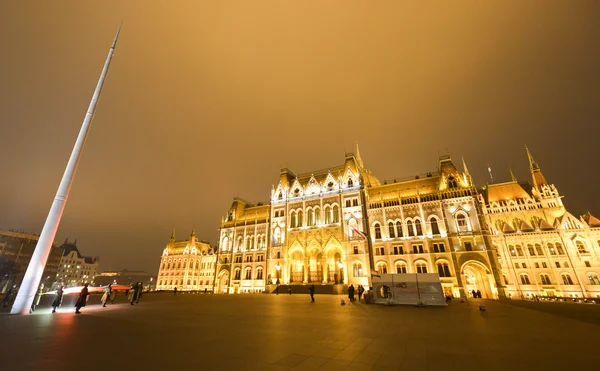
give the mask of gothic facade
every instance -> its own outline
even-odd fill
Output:
[[[181,291],[202,291],[206,290],[212,292],[214,284],[214,276],[216,261],[216,254],[214,250],[208,242],[198,240],[193,230],[190,239],[182,241],[176,241],[174,231],[162,255],[157,279],[156,290],[173,290],[176,288]]]

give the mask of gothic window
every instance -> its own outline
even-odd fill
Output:
[[[353,250],[354,254],[358,254],[359,252],[358,246],[353,246]]]
[[[427,267],[426,263],[421,261],[422,262],[418,262],[415,264],[417,273],[427,273]]]
[[[351,201],[350,199],[346,199],[345,202],[345,207],[351,207]]]
[[[516,247],[517,255],[520,256],[524,256],[523,250],[522,249],[520,245],[517,245]]]
[[[598,274],[594,273],[589,273],[588,276],[588,280],[589,278],[590,285],[600,285],[600,281],[598,277]]]
[[[396,273],[401,274],[406,274],[407,272],[407,267],[406,263],[402,262],[397,262],[395,266],[396,266]]]
[[[516,251],[514,247],[515,246],[509,245],[508,248],[510,255],[514,257],[515,255],[516,257]]]
[[[378,263],[377,268],[378,272],[381,274],[387,274],[387,265],[384,263]]]
[[[350,178],[349,178],[347,183],[348,185],[348,187],[353,187],[353,180]]]
[[[459,213],[456,217],[456,221],[459,228],[460,229],[466,229],[468,226],[466,217],[463,213]]]
[[[535,246],[536,252],[538,256],[542,256],[544,255],[543,252],[542,248],[540,244],[536,244]]]
[[[439,263],[437,264],[438,272],[439,277],[451,277],[451,273],[450,272],[448,263],[444,262],[443,263]]]
[[[338,223],[340,219],[339,210],[339,208],[336,204],[333,208],[333,221],[334,223]]]
[[[412,237],[413,236],[415,235],[414,232],[412,220],[411,222],[410,220],[406,222],[408,233],[408,235]]]
[[[314,210],[315,217],[315,221],[314,225],[320,225],[321,223],[321,212],[319,208],[317,206]]]
[[[576,241],[576,248],[577,246],[578,253],[582,254],[586,254],[587,252],[587,251],[584,244],[580,241]]]
[[[352,206],[354,206],[354,207],[358,206],[358,198],[354,198],[352,201]]]
[[[454,177],[450,176],[448,179],[448,188],[451,189],[457,188],[457,183]]]
[[[282,192],[279,192],[278,197],[279,200],[282,200],[283,198]]]
[[[416,219],[414,223],[415,224],[416,234],[417,236],[421,236],[423,235],[421,221],[417,219]]]
[[[536,255],[534,250],[533,245],[529,244],[528,246],[527,244],[527,248],[530,256],[534,256]]]
[[[314,226],[315,222],[315,214],[313,209],[310,209],[308,212],[308,226]]]
[[[542,284],[543,285],[551,285],[550,277],[546,274],[541,274],[540,277]]]
[[[559,255],[563,255],[565,254],[562,244],[558,243],[555,244],[556,248],[556,249]]]
[[[556,250],[553,245],[552,243],[548,243],[547,245],[548,253],[551,255],[556,255]]]
[[[397,221],[396,224],[396,231],[397,237],[403,237],[402,224],[400,221]]]
[[[522,274],[521,276],[520,274],[521,283],[524,285],[531,285],[530,280],[527,274]]]
[[[261,267],[257,268],[257,271],[256,280],[262,280],[263,278],[263,269],[264,268]]]
[[[245,279],[247,280],[251,280],[252,278],[252,269],[249,267],[245,269]]]
[[[572,279],[570,275],[568,274],[563,274],[562,277],[564,286],[565,285],[572,285],[574,284]]]
[[[356,277],[362,277],[363,275],[363,271],[362,264],[357,262],[353,264],[353,276]]]
[[[325,224],[331,224],[332,221],[331,208],[330,206],[326,206],[325,209]]]
[[[375,235],[375,239],[381,239],[381,228],[380,224],[376,223],[374,226]]]
[[[303,225],[303,213],[300,209],[297,213],[297,222],[296,227],[302,227]]]
[[[431,218],[430,220],[431,226],[431,230],[433,235],[439,235],[440,233],[438,222],[438,219],[436,218]]]
[[[389,237],[391,238],[395,238],[395,230],[393,222],[389,222],[388,227],[389,233]]]

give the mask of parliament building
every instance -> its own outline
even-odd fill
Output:
[[[195,280],[194,265],[190,263],[191,240],[177,243],[172,238],[163,255],[157,289],[210,290],[216,293],[245,293],[272,292],[278,286],[285,285],[303,292],[301,285],[315,284],[321,292],[342,293],[349,284],[369,287],[372,273],[438,273],[446,296],[463,297],[478,289],[484,298],[532,298],[536,296],[581,297],[600,297],[600,220],[589,214],[577,219],[567,211],[555,186],[547,182],[538,165],[527,149],[532,178],[530,183],[517,181],[514,176],[507,183],[496,183],[477,189],[463,160],[460,170],[449,156],[440,156],[437,172],[382,183],[364,165],[357,146],[355,153],[347,153],[343,164],[337,167],[297,175],[287,168],[281,170],[278,183],[273,186],[269,202],[253,204],[236,197],[221,223],[218,250],[205,245],[202,255],[209,265],[205,274],[213,276],[208,280]],[[168,261],[177,262],[177,275]]]

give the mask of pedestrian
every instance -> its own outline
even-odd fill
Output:
[[[207,294],[207,288],[204,289],[204,294]]]
[[[137,283],[136,283],[132,285],[132,290],[130,298],[129,298],[131,306],[135,304],[133,303],[137,300],[139,287]]]
[[[357,290],[358,298],[359,303],[361,300],[361,298],[364,292],[364,287],[361,285],[359,285]]]
[[[315,287],[314,289],[314,284],[309,287],[309,293],[311,298],[311,302],[315,303],[314,297]]]
[[[472,290],[472,296],[473,298],[477,298],[477,294],[475,290]]]
[[[9,287],[9,288],[3,300],[3,307],[5,307],[9,304],[12,299],[14,287],[15,289],[17,285]]]
[[[52,309],[53,307],[52,313],[55,313],[57,308],[61,306],[62,302],[63,295],[64,291],[63,286],[62,284],[57,290],[57,292],[54,300],[52,304]]]
[[[353,302],[354,300],[354,295],[355,289],[353,285],[352,283],[348,289],[348,297],[350,302]]]
[[[117,291],[112,289],[112,286],[111,289],[111,293],[110,298],[111,304],[114,304],[114,300],[116,296],[117,292]]]
[[[292,295],[292,287],[290,286],[288,286],[288,289],[289,295]]]
[[[43,292],[44,284],[42,283],[39,288],[35,296],[30,309],[30,313],[32,313],[37,308],[35,307],[39,305]]]
[[[280,294],[279,293],[279,289],[280,285],[278,284],[277,284],[275,292],[276,292],[276,295]]]
[[[140,281],[138,284],[138,291],[136,300],[136,304],[139,304],[139,301],[142,295],[143,291],[143,285]]]
[[[177,287],[174,287],[174,295],[178,294],[177,293]]]
[[[81,313],[80,311],[81,307],[85,307],[88,295],[89,295],[88,287],[88,283],[86,283],[82,289],[77,300],[75,305],[76,309],[75,313],[79,314]]]
[[[477,290],[476,295],[477,293],[477,298],[481,298],[480,299],[482,298],[482,294],[481,294],[480,290]]]
[[[105,287],[104,292],[104,293],[101,299],[101,303],[103,304],[103,307],[106,307],[106,304],[110,298],[112,293],[112,289],[111,284],[109,284]]]

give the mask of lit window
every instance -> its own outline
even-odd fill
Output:
[[[425,262],[418,262],[414,265],[416,266],[417,273],[427,273],[427,267]]]
[[[448,263],[444,263],[438,263],[437,265],[438,271],[438,275],[441,277],[451,277],[451,276]]]
[[[572,279],[570,275],[566,274],[563,274],[562,277],[564,285],[572,285],[574,284]]]
[[[353,264],[353,276],[356,277],[362,277],[363,275],[363,273],[362,264],[357,262]]]
[[[396,269],[397,273],[402,274],[406,274],[407,272],[407,267],[406,263],[402,262],[400,263],[396,263]]]

